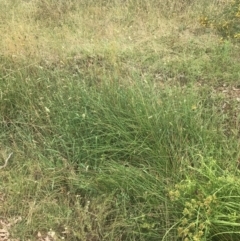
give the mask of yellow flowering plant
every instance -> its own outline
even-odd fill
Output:
[[[191,175],[186,175],[181,181],[168,191],[168,195],[170,200],[178,211],[177,214],[178,218],[176,221],[176,231],[178,236],[181,240],[202,241],[212,240],[212,238],[216,236],[222,240],[233,240],[234,236],[240,233],[240,192],[239,188],[240,184],[240,178],[227,171],[220,168],[215,160],[211,158],[210,159],[203,161],[203,159],[198,167],[188,167],[192,173]],[[228,231],[231,230],[231,235]]]
[[[221,34],[222,40],[230,39],[238,41],[240,41],[240,0],[236,0],[227,4],[221,12],[215,15],[209,16],[202,16],[200,19],[200,24],[205,27],[215,29],[220,36]]]

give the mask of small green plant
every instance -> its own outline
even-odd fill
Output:
[[[178,210],[181,210],[179,214],[178,227],[177,229],[178,237],[185,241],[200,241],[213,240],[213,237],[217,237],[223,240],[235,240],[233,236],[240,233],[240,218],[239,214],[240,208],[240,198],[238,188],[240,182],[240,178],[222,169],[217,165],[216,161],[210,158],[210,160],[202,161],[199,167],[196,168],[190,167],[191,174],[174,187],[169,193],[170,200],[175,203]]]
[[[221,13],[214,16],[203,16],[200,20],[201,25],[209,28],[209,27],[214,29],[222,36],[222,40],[225,39],[234,39],[238,41],[240,40],[240,0],[235,0],[226,5]]]

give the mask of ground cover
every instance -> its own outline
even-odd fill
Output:
[[[0,172],[0,240],[80,240],[84,241],[111,240],[238,240],[240,235],[239,208],[240,199],[239,178],[239,109],[240,105],[239,70],[239,44],[231,39],[223,39],[215,29],[203,24],[202,19],[210,14],[218,16],[229,3],[221,1],[116,1],[60,1],[50,0],[10,1],[0,0],[0,136],[0,149],[2,165]]]

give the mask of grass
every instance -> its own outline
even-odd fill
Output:
[[[112,240],[202,240],[238,240],[240,235],[239,220],[239,102],[239,45],[230,41],[220,41],[220,37],[210,29],[203,28],[199,21],[202,14],[221,11],[226,3],[203,1],[112,1],[58,1],[53,0],[9,1],[0,0],[0,29],[1,33],[0,50],[0,133],[1,137],[0,150],[2,163],[13,152],[6,167],[0,169],[0,227],[5,233],[5,240],[79,240],[83,241]]]

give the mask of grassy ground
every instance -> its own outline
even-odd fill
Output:
[[[52,0],[12,1],[0,0],[0,136],[0,152],[2,165],[0,179],[0,240],[36,240],[40,241],[57,240],[99,241],[180,240],[220,240],[235,241],[240,239],[239,116],[240,101],[239,62],[239,45],[228,41],[220,41],[220,37],[211,29],[207,29],[200,25],[199,19],[206,14],[219,13],[228,1],[143,1],[97,1],[74,0],[60,1]]]

